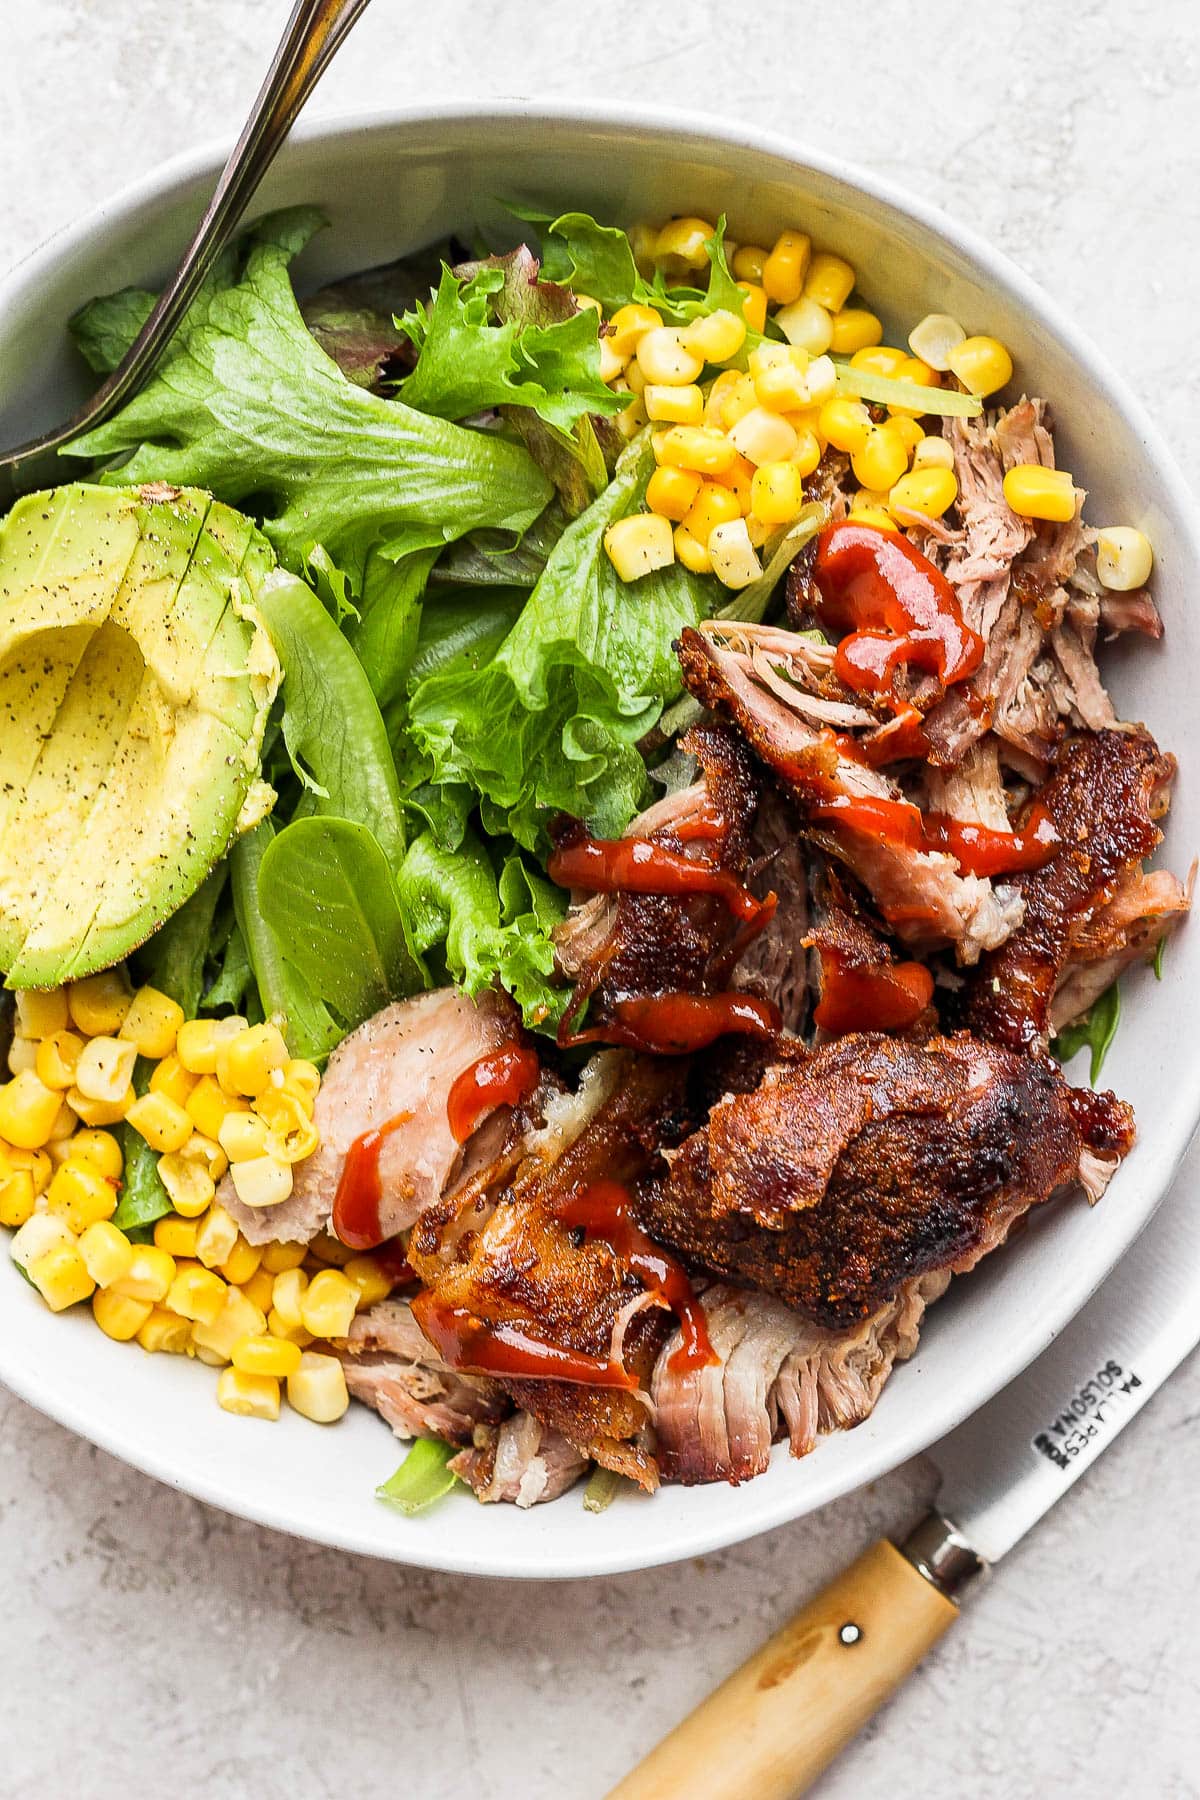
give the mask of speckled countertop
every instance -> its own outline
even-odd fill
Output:
[[[930,1486],[919,1463],[795,1526],[696,1564],[593,1583],[516,1587],[384,1566],[270,1535],[157,1485],[0,1395],[0,1732],[0,1795],[120,1800],[149,1791],[224,1800],[314,1800],[389,1787],[416,1800],[589,1800],[865,1542],[912,1519]],[[377,0],[321,89],[313,110],[467,95],[601,96],[699,105],[837,148],[971,221],[1048,287],[1134,382],[1193,476],[1200,458],[1200,368],[1194,307],[1200,269],[1200,26],[1189,0],[895,6],[867,0],[834,9],[765,0],[736,18],[725,0],[611,0],[603,7],[448,0],[431,10]],[[977,1598],[966,1620],[819,1788],[826,1800],[1012,1800],[1037,1794],[1168,1799],[1200,1793],[1200,1663],[1194,1630],[1200,1551],[1196,1520],[1200,1365],[1194,1359]],[[286,9],[278,0],[4,0],[0,10],[0,265],[178,149],[239,124]]]

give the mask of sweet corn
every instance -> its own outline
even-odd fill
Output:
[[[55,1166],[49,1151],[45,1149],[30,1150],[16,1147],[0,1141],[0,1179],[14,1173],[20,1172],[29,1174],[35,1195],[41,1195],[48,1185]]]
[[[909,358],[903,349],[881,344],[865,347],[853,354],[850,359],[850,367],[889,378],[896,378]]]
[[[271,1375],[246,1373],[233,1367],[222,1369],[217,1381],[217,1400],[222,1409],[235,1415],[277,1421],[280,1412],[281,1392],[278,1380]]]
[[[77,1241],[61,1217],[42,1212],[35,1212],[31,1218],[15,1231],[9,1245],[9,1253],[14,1263],[28,1274],[30,1262],[54,1249],[64,1247],[73,1248]]]
[[[834,314],[843,308],[855,286],[856,276],[854,268],[844,259],[830,253],[818,253],[812,257],[803,288],[805,296],[817,301]]]
[[[711,532],[716,526],[741,516],[741,508],[735,494],[718,482],[706,480],[702,484],[696,500],[683,521],[684,528],[700,541],[707,544]]]
[[[758,406],[745,414],[729,432],[728,441],[737,453],[757,467],[765,462],[787,461],[794,453],[797,446],[797,435],[793,426],[777,412]]]
[[[880,490],[889,490],[907,470],[908,462],[907,448],[900,435],[888,425],[873,426],[861,448],[851,456],[851,464],[855,477],[863,486]]]
[[[138,1052],[135,1045],[109,1036],[96,1036],[84,1045],[77,1062],[74,1086],[88,1099],[106,1105],[111,1105],[118,1101],[130,1085]]]
[[[133,1088],[130,1084],[118,1099],[108,1102],[91,1099],[75,1086],[67,1090],[66,1101],[79,1119],[88,1127],[101,1127],[117,1123],[124,1119],[130,1106],[137,1097]]]
[[[703,370],[703,359],[686,345],[682,329],[672,326],[658,326],[639,337],[635,353],[640,368],[648,383],[681,386],[695,382]]]
[[[23,1070],[0,1088],[0,1139],[20,1149],[39,1149],[49,1141],[59,1113],[61,1098],[59,1091],[46,1086],[32,1070]]]
[[[1149,539],[1138,529],[1126,526],[1102,527],[1098,534],[1096,563],[1098,579],[1110,591],[1130,591],[1144,586],[1151,574],[1153,565],[1153,551]]]
[[[15,1035],[10,1045],[7,1059],[9,1072],[13,1075],[26,1071],[31,1071],[36,1073],[40,1046],[36,1040]]]
[[[656,468],[646,487],[646,503],[651,512],[674,522],[682,520],[699,492],[703,478],[698,474],[665,465]]]
[[[263,1266],[270,1272],[275,1275],[300,1268],[306,1255],[306,1245],[289,1242],[274,1242],[265,1246],[263,1256]]]
[[[239,1284],[245,1297],[262,1310],[264,1314],[269,1314],[272,1309],[275,1277],[265,1268],[260,1266],[248,1279]]]
[[[599,355],[599,371],[602,381],[613,383],[624,374],[628,359],[617,354],[612,346],[610,336],[607,332],[601,331],[598,337]]]
[[[676,560],[691,572],[699,574],[707,574],[712,572],[712,565],[706,545],[696,538],[681,522],[675,529],[673,538]]]
[[[851,506],[850,516],[856,525],[869,526],[874,529],[894,532],[897,528],[896,522],[884,508],[876,504],[865,504],[860,507]]]
[[[762,522],[769,525],[787,524],[794,520],[804,505],[803,474],[795,461],[764,462],[756,470],[753,478],[751,504],[754,515]]]
[[[23,1038],[40,1040],[66,1029],[69,1023],[67,993],[63,988],[47,990],[18,990],[15,994],[16,1034]]]
[[[300,1347],[285,1340],[267,1334],[243,1337],[233,1347],[231,1359],[233,1368],[247,1374],[282,1378],[290,1375],[300,1368],[302,1353]]]
[[[92,1168],[69,1159],[55,1173],[46,1193],[46,1209],[63,1217],[70,1229],[78,1234],[93,1223],[110,1219],[117,1208],[117,1193],[115,1184],[100,1175]]]
[[[117,1291],[129,1297],[159,1303],[165,1300],[176,1273],[175,1260],[171,1255],[153,1245],[132,1245],[132,1257],[129,1271],[113,1285]]]
[[[84,1039],[77,1034],[64,1029],[44,1037],[36,1046],[35,1071],[45,1086],[64,1091],[75,1085],[75,1072],[80,1054],[84,1047]]]
[[[13,1229],[23,1226],[34,1214],[37,1198],[32,1176],[28,1170],[16,1169],[7,1174],[0,1174],[0,1225]]]
[[[878,317],[865,309],[844,307],[833,315],[831,322],[831,338],[828,347],[833,354],[851,355],[863,349],[872,347],[881,343],[883,332],[882,323]]]
[[[180,1153],[169,1153],[159,1157],[158,1174],[177,1212],[187,1219],[197,1218],[204,1213],[213,1198],[215,1187],[214,1179],[199,1162]]]
[[[725,422],[722,416],[722,411],[725,401],[738,392],[744,378],[741,372],[735,369],[724,369],[709,385],[705,399],[703,423],[714,428],[722,428]]]
[[[647,384],[644,394],[644,403],[647,417],[650,421],[699,425],[704,417],[704,398],[700,388],[694,384],[677,387]]]
[[[109,1132],[96,1129],[77,1130],[71,1140],[69,1153],[72,1160],[87,1165],[110,1180],[117,1181],[122,1177],[124,1168],[123,1154],[118,1140]]]
[[[92,1311],[95,1322],[104,1334],[116,1341],[127,1342],[135,1338],[153,1310],[151,1303],[121,1295],[109,1289],[100,1288],[92,1295]]]
[[[228,1290],[227,1285],[215,1272],[193,1262],[178,1267],[166,1297],[166,1304],[170,1311],[191,1322],[210,1326],[222,1311]]]
[[[955,462],[953,449],[946,439],[937,435],[923,435],[913,452],[913,468],[936,467],[952,470]]]
[[[132,1002],[132,993],[123,969],[111,969],[70,984],[66,991],[70,1018],[76,1029],[85,1036],[114,1035],[120,1028]]]
[[[820,462],[823,453],[820,439],[815,430],[809,426],[797,427],[797,444],[790,460],[802,477],[806,476],[814,472]]]
[[[966,331],[955,318],[947,314],[931,313],[922,318],[909,334],[908,342],[913,355],[920,358],[936,371],[945,372],[951,368],[949,355],[966,340]]]
[[[634,397],[621,413],[616,415],[614,421],[622,436],[628,441],[638,434],[648,421],[644,404],[640,398]],[[627,384],[623,381],[614,383],[614,391],[628,392]]]
[[[346,1264],[343,1272],[359,1289],[359,1308],[366,1308],[386,1298],[392,1290],[393,1285],[392,1279],[375,1259],[369,1256],[357,1256]]]
[[[746,414],[758,406],[758,399],[753,379],[747,374],[739,374],[721,396],[718,407],[716,423],[727,432],[733,428]]]
[[[775,315],[775,324],[779,327],[790,344],[801,348],[814,357],[819,357],[831,349],[833,337],[833,323],[829,313],[816,301],[802,296],[788,305],[779,308]]]
[[[915,414],[908,410],[892,407],[889,411],[889,425],[904,444],[910,458],[925,436]]]
[[[193,1123],[185,1108],[161,1093],[148,1092],[134,1100],[127,1111],[126,1120],[143,1138],[152,1149],[160,1153],[170,1153],[180,1151],[193,1132]]]
[[[70,1105],[66,1094],[61,1094],[59,1109],[45,1148],[47,1155],[62,1160],[69,1153],[70,1143],[80,1122]]]
[[[968,337],[946,352],[946,366],[970,393],[986,397],[1004,387],[1013,375],[1013,364],[1008,350],[995,339],[987,336]]]
[[[276,1309],[272,1308],[268,1314],[267,1329],[269,1334],[304,1349],[314,1341],[313,1336],[300,1325],[293,1326],[288,1325]]]
[[[221,1149],[231,1160],[243,1160],[266,1154],[270,1132],[265,1120],[250,1110],[231,1110],[222,1121],[218,1133],[218,1142]]]
[[[635,360],[631,359],[627,364],[622,378],[626,388],[635,399],[640,399],[644,394],[646,380]]]
[[[187,1354],[191,1348],[192,1338],[192,1327],[189,1321],[162,1307],[155,1305],[136,1334],[136,1340],[143,1349],[150,1353]]]
[[[737,453],[736,447],[724,433],[707,427],[673,426],[665,433],[661,445],[661,464],[687,469],[704,475],[715,475],[731,468]]]
[[[257,1272],[262,1256],[261,1248],[252,1245],[240,1234],[233,1249],[220,1267],[222,1274],[230,1284],[241,1287]]]
[[[216,1140],[199,1131],[195,1130],[179,1154],[185,1161],[194,1162],[206,1172],[214,1182],[219,1181],[228,1169],[229,1159]]]
[[[745,296],[743,303],[743,319],[748,329],[760,334],[765,330],[767,309],[767,294],[762,286],[749,281],[739,280],[735,284]]]
[[[903,475],[893,486],[889,493],[888,509],[893,517],[902,521],[911,516],[930,518],[941,517],[957,499],[958,487],[953,471],[944,468],[928,466]]]
[[[213,1320],[194,1323],[192,1337],[196,1347],[228,1360],[236,1343],[248,1335],[262,1335],[266,1329],[266,1320],[261,1310],[251,1302],[236,1288],[226,1288],[221,1309]]]
[[[59,1312],[91,1297],[95,1290],[95,1285],[76,1246],[61,1244],[48,1250],[27,1265],[26,1273],[52,1311]]]
[[[724,585],[736,589],[743,588],[762,575],[762,567],[754,547],[750,542],[745,519],[740,517],[735,521],[718,525],[711,533],[707,542],[714,572]]]
[[[653,307],[636,302],[617,308],[609,322],[610,330],[608,341],[618,356],[627,358],[633,355],[641,339],[648,332],[662,327],[663,321],[659,312]]]
[[[652,572],[670,565],[675,560],[670,521],[651,513],[633,515],[615,522],[604,533],[604,548],[621,581],[632,583]],[[250,1204],[268,1204],[274,1202],[264,1201]],[[266,1160],[261,1157],[255,1160],[260,1163]]]
[[[259,1095],[268,1087],[272,1072],[283,1069],[289,1059],[286,1043],[277,1026],[268,1022],[252,1027],[247,1027],[218,1048],[216,1072],[218,1079],[228,1092],[249,1097]]]
[[[233,1252],[239,1236],[237,1224],[225,1208],[218,1203],[213,1203],[197,1226],[196,1254],[203,1265],[210,1269],[222,1265]]]
[[[731,359],[741,350],[747,335],[747,327],[743,318],[726,309],[719,309],[710,314],[696,319],[685,328],[683,335],[685,346],[707,364],[718,365]]]
[[[820,433],[834,448],[852,455],[860,451],[865,445],[873,427],[870,413],[862,402],[845,396],[836,396],[821,406],[818,426]]]
[[[215,1034],[216,1020],[188,1020],[179,1028],[175,1048],[175,1054],[185,1070],[198,1076],[213,1075],[216,1069],[217,1041]]]
[[[359,1289],[355,1283],[338,1270],[326,1269],[315,1275],[300,1297],[300,1310],[303,1327],[315,1337],[338,1338],[347,1335],[359,1301]]]
[[[133,1246],[123,1232],[107,1220],[97,1220],[87,1226],[80,1235],[78,1248],[90,1276],[98,1288],[104,1289],[127,1277],[133,1265]]]
[[[185,1102],[185,1109],[195,1127],[206,1136],[219,1140],[222,1123],[231,1111],[238,1110],[237,1105],[222,1089],[214,1074],[203,1074]]]
[[[809,235],[786,229],[777,238],[763,265],[761,280],[763,289],[768,299],[778,304],[788,304],[800,298],[810,264],[811,240]]]
[[[752,483],[755,465],[745,458],[739,455],[734,464],[720,475],[713,478],[716,484],[725,488],[736,497],[740,511],[744,513],[749,510]]]
[[[320,1262],[340,1268],[344,1267],[356,1253],[328,1231],[320,1231],[310,1242],[308,1249],[310,1256]]]
[[[295,1411],[314,1422],[325,1424],[334,1422],[345,1413],[349,1405],[349,1397],[342,1365],[335,1357],[306,1350],[301,1356],[299,1368],[287,1378],[287,1394],[289,1403]]]
[[[646,221],[640,221],[631,226],[627,234],[636,265],[643,274],[649,274],[653,264],[654,250],[658,236],[658,227]]]
[[[715,235],[715,227],[709,222],[694,216],[686,216],[671,220],[659,230],[654,247],[654,259],[659,262],[674,258],[691,268],[703,268],[708,261],[706,243]]]
[[[150,986],[143,986],[135,992],[118,1034],[123,1039],[132,1042],[141,1056],[157,1061],[168,1055],[174,1048],[178,1032],[185,1019],[183,1008],[171,998]]]
[[[731,270],[735,278],[752,283],[760,283],[768,252],[765,247],[755,244],[746,244],[738,246],[730,260]]]
[[[1012,511],[1022,517],[1066,523],[1074,517],[1076,509],[1076,493],[1071,475],[1067,471],[1046,468],[1039,464],[1020,464],[1008,470],[1003,479],[1004,498]]]
[[[196,1221],[173,1215],[168,1215],[156,1221],[153,1230],[153,1243],[176,1258],[196,1258],[197,1225]]]

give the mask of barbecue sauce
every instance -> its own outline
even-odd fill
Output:
[[[539,1079],[540,1065],[535,1050],[514,1042],[482,1056],[456,1076],[449,1092],[447,1110],[450,1131],[456,1142],[465,1143],[485,1117],[501,1105],[516,1106],[533,1092]]]
[[[651,1054],[684,1055],[703,1049],[728,1032],[766,1038],[780,1030],[781,1017],[778,1007],[771,1001],[735,991],[708,995],[683,992],[664,993],[628,996],[612,1003],[610,1020],[558,1039],[566,1047],[595,1041],[619,1044]]]
[[[497,1376],[524,1379],[547,1379],[629,1391],[637,1387],[636,1378],[612,1360],[568,1349],[534,1338],[514,1324],[484,1320],[463,1307],[449,1304],[427,1290],[412,1299],[412,1312],[425,1335],[450,1367]]]
[[[757,919],[764,904],[729,872],[692,859],[650,839],[633,837],[602,841],[581,833],[566,837],[553,852],[548,863],[548,875],[557,885],[597,892],[631,892],[662,895],[714,894],[722,898],[734,916],[748,923]],[[700,823],[690,836],[707,837],[707,828]]]
[[[904,1030],[910,1027],[931,1003],[934,984],[930,971],[918,962],[877,962],[854,964],[835,948],[821,946],[822,987],[820,1000],[813,1014],[815,1024],[833,1036],[868,1030]]]
[[[341,1242],[356,1250],[373,1249],[383,1241],[384,1235],[380,1218],[382,1194],[379,1160],[384,1144],[392,1132],[410,1120],[413,1115],[408,1111],[399,1113],[380,1126],[361,1134],[350,1144],[340,1176],[333,1205],[332,1222],[334,1232]]]

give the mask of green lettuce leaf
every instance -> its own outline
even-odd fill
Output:
[[[269,819],[238,839],[229,857],[237,925],[247,950],[264,1015],[279,1018],[291,1055],[321,1063],[345,1034],[335,1022],[320,995],[290,961],[282,943],[261,912],[259,900],[260,867],[276,833]]]
[[[264,219],[249,235],[244,270],[232,287],[211,282],[197,299],[150,384],[112,419],[74,442],[65,454],[101,459],[128,453],[128,460],[101,478],[125,484],[159,480],[208,488],[233,505],[252,499],[264,512],[263,528],[283,564],[298,573],[318,543],[360,589],[368,554],[376,544],[392,555],[445,544],[469,530],[492,528],[520,534],[546,506],[552,488],[523,448],[494,434],[468,430],[367,392],[347,379],[307,331],[291,286],[287,267],[323,221],[312,208],[298,208]]]
[[[1087,1012],[1051,1040],[1050,1051],[1061,1063],[1066,1063],[1084,1047],[1090,1050],[1089,1080],[1093,1088],[1097,1083],[1120,1021],[1121,1009],[1119,983],[1114,982],[1093,1004]]]
[[[711,270],[706,288],[667,284],[661,269],[648,281],[637,268],[627,233],[619,228],[601,225],[589,214],[574,211],[555,218],[533,210],[512,208],[520,217],[543,226],[543,273],[549,280],[564,283],[600,301],[607,314],[632,301],[654,306],[666,320],[679,324],[717,310],[729,310],[742,317],[746,297],[733,281],[724,249],[725,215],[721,215],[712,238],[705,243]],[[758,334],[751,334],[751,341],[758,342]]]
[[[458,1483],[458,1479],[447,1466],[457,1453],[457,1447],[436,1438],[415,1440],[396,1472],[375,1490],[378,1499],[409,1517],[419,1514],[449,1494]]]
[[[68,327],[77,347],[95,373],[107,375],[116,368],[136,339],[153,309],[156,299],[154,293],[134,288],[127,288],[96,299],[81,308],[68,322]]]
[[[645,435],[626,450],[611,484],[592,506],[563,532],[531,597],[494,657],[484,667],[433,674],[414,687],[409,726],[418,746],[431,758],[436,782],[464,782],[492,804],[484,824],[502,818],[519,842],[532,849],[540,842],[543,809],[560,809],[585,818],[600,832],[613,836],[635,815],[647,781],[637,743],[679,691],[680,677],[672,646],[680,631],[708,614],[723,591],[713,579],[695,576],[678,563],[627,586],[617,576],[602,546],[606,527],[638,506],[654,459]]]

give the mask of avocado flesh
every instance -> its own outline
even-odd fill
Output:
[[[21,747],[12,758],[24,780],[10,794],[7,823],[0,837],[0,962],[12,987],[53,985],[109,966],[141,942],[187,899],[236,836],[239,813],[258,768],[263,728],[279,677],[277,661],[252,611],[254,591],[274,559],[250,521],[196,490],[76,488],[26,498],[0,529],[0,703],[9,700]],[[53,532],[55,508],[86,513],[93,535],[74,530],[64,559],[62,545],[36,565],[25,542],[38,518]],[[48,729],[49,701],[29,678],[30,642],[19,630],[25,616],[37,622],[57,678],[43,686],[62,693]],[[77,589],[89,599],[72,624],[69,603],[60,602],[53,628],[41,625],[47,594]],[[8,548],[15,523],[25,567],[9,568]],[[75,659],[65,682],[57,671]],[[18,706],[24,679],[27,705]]]

